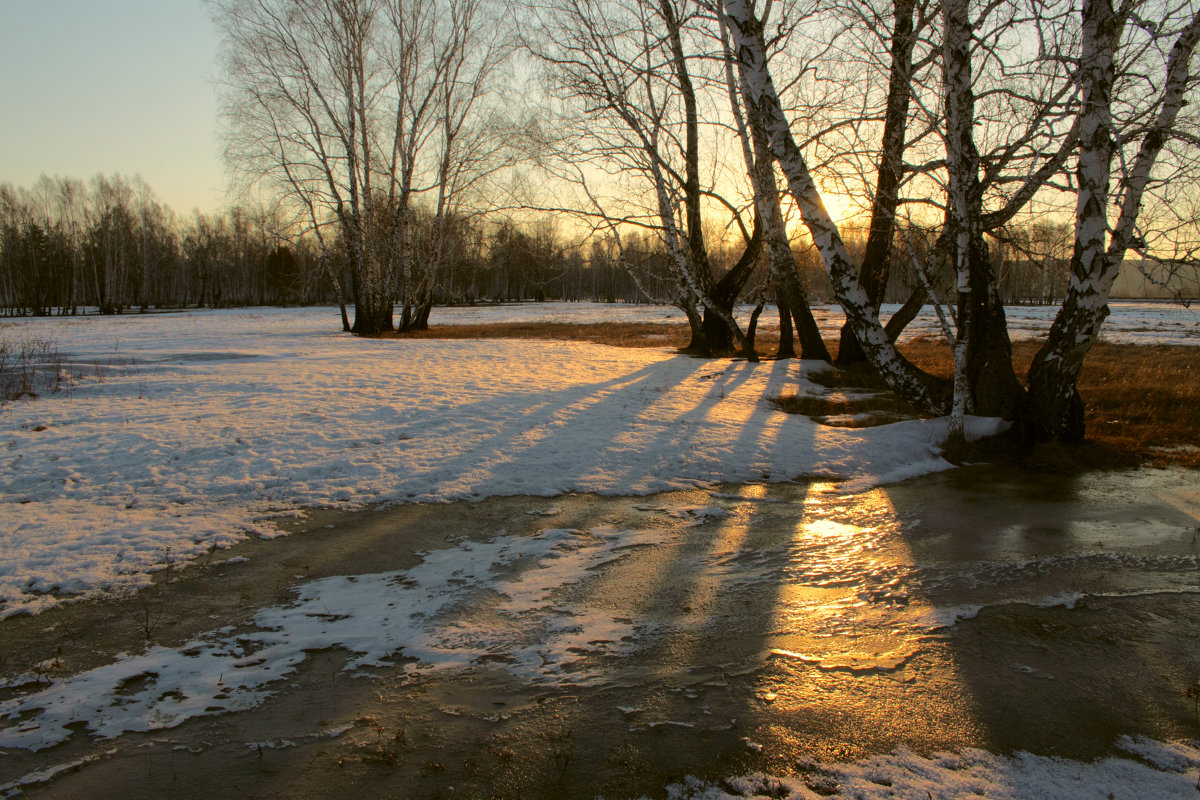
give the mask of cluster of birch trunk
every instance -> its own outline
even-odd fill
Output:
[[[616,234],[622,224],[657,227],[671,257],[680,306],[695,309],[693,347],[700,351],[728,344],[753,356],[730,310],[740,288],[742,261],[720,276],[707,263],[706,244],[724,217],[740,230],[746,260],[767,259],[779,303],[795,323],[804,357],[829,358],[795,277],[784,217],[795,212],[820,256],[846,318],[838,360],[864,359],[897,394],[926,413],[950,416],[952,435],[962,437],[966,414],[1005,416],[1029,439],[1079,440],[1084,435],[1083,405],[1076,386],[1082,362],[1101,331],[1110,291],[1126,253],[1170,264],[1194,264],[1197,121],[1187,102],[1195,92],[1195,51],[1200,31],[1200,3],[1164,0],[882,0],[877,2],[725,0],[550,0],[533,13],[542,35],[531,48],[582,121],[550,144],[570,165],[559,170],[586,198],[584,214]],[[1059,312],[1027,375],[1016,375],[993,256],[1016,219],[1058,218],[1073,230],[1069,284]],[[935,303],[955,363],[953,380],[938,379],[913,365],[894,346],[899,331],[921,303]],[[822,199],[855,183],[871,225],[863,258],[852,261],[839,225]],[[903,312],[885,324],[878,313],[890,270],[901,263],[923,278]],[[619,173],[640,204],[598,190],[598,175]],[[939,291],[937,274],[953,273],[953,291]],[[739,180],[748,214],[734,208]]]
[[[515,5],[479,0],[214,0],[215,16],[224,34],[228,160],[247,185],[282,198],[331,264],[335,247],[348,259],[355,331],[366,334],[426,325],[456,225],[490,211],[565,214],[586,238],[608,241],[634,281],[664,285],[691,322],[691,352],[754,355],[753,328],[742,329],[732,310],[737,302],[774,300],[780,310],[785,353],[830,360],[796,264],[797,237],[816,250],[847,319],[836,350],[840,362],[866,361],[897,394],[926,413],[950,416],[952,434],[961,437],[968,414],[1003,416],[1031,439],[1080,439],[1084,409],[1075,383],[1084,359],[1100,333],[1110,291],[1126,253],[1170,264],[1191,265],[1197,245],[1195,181],[1200,133],[1192,107],[1200,4],[1192,0],[535,0]],[[1027,375],[1014,371],[995,254],[1012,244],[1011,231],[1041,224],[1071,229],[1069,285],[1059,313]],[[928,303],[937,309],[955,365],[952,381],[930,375],[907,361],[894,344],[905,323]],[[870,223],[862,258],[852,258],[843,226],[824,201],[851,197]],[[879,313],[890,276],[902,269],[916,276],[908,303],[885,324]],[[662,245],[652,274],[624,243],[649,231]],[[411,223],[419,208],[430,216],[432,234],[418,252]]]

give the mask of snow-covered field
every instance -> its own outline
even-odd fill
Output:
[[[765,398],[791,392],[824,393],[804,376],[820,364],[703,362],[661,350],[619,349],[584,344],[526,341],[363,341],[340,333],[333,309],[315,308],[183,312],[145,315],[0,321],[0,337],[14,343],[31,338],[55,342],[73,378],[59,392],[0,406],[4,472],[0,485],[0,616],[49,607],[63,596],[144,585],[153,570],[233,543],[249,533],[270,536],[276,531],[271,521],[306,506],[359,507],[380,503],[566,492],[641,493],[711,482],[818,475],[848,477],[856,489],[949,467],[937,454],[946,430],[942,421],[912,421],[861,430],[831,429],[776,411]],[[550,302],[437,310],[435,324],[523,321],[684,321],[678,308]],[[1109,341],[1200,344],[1200,319],[1195,311],[1167,303],[1118,303],[1105,327]],[[1015,337],[1043,331],[1054,309],[1021,306],[1008,312]],[[841,313],[824,306],[816,314],[829,335],[841,324]],[[929,312],[911,326],[911,336],[934,332],[937,323]]]
[[[432,324],[457,324],[543,321],[570,322],[665,322],[686,323],[686,316],[674,307],[617,304],[611,305],[584,303],[544,303],[436,309]],[[1172,303],[1144,301],[1113,301],[1110,305],[1111,315],[1104,323],[1101,340],[1114,343],[1181,345],[1200,345],[1200,310]],[[1042,337],[1046,334],[1058,309],[1054,306],[1017,306],[1006,309],[1010,334],[1014,340]],[[927,305],[901,336],[902,341],[921,336],[941,337],[941,329],[933,307]],[[839,307],[826,305],[813,307],[814,316],[826,336],[835,336],[844,318]],[[778,328],[777,311],[768,307],[761,315],[759,325],[765,329]],[[743,325],[747,324],[751,309],[741,306],[737,315]],[[896,304],[884,304],[882,314],[884,320],[900,307]]]
[[[6,404],[1,412],[3,473],[0,497],[0,616],[46,608],[66,595],[143,585],[149,572],[254,534],[272,536],[272,520],[306,507],[363,507],[379,503],[584,491],[619,494],[644,493],[718,481],[783,480],[806,475],[845,476],[856,489],[949,467],[938,453],[947,428],[942,420],[916,420],[861,430],[832,429],[775,410],[766,398],[789,392],[825,393],[805,377],[818,363],[703,361],[660,350],[535,341],[434,341],[363,340],[341,333],[330,309],[257,309],[126,316],[44,319],[3,323],[0,336],[53,338],[75,378],[64,391]],[[619,309],[573,306],[521,307],[519,313],[552,315],[575,309],[606,319]],[[638,309],[635,314],[664,314],[670,311]],[[980,433],[995,426],[976,420]]]
[[[846,478],[830,490],[843,492],[950,468],[938,453],[946,431],[943,420],[914,420],[858,430],[828,427],[777,411],[766,398],[791,392],[825,393],[808,379],[818,363],[703,361],[660,350],[535,341],[364,341],[341,333],[331,309],[253,309],[0,322],[0,337],[53,339],[72,378],[62,391],[0,407],[0,617],[41,611],[69,598],[143,587],[153,571],[254,535],[277,536],[276,521],[311,507],[365,508],[375,504],[523,494],[549,496],[571,491],[629,495],[708,484],[818,476]],[[401,581],[393,574],[349,584],[337,578],[305,584],[294,604],[258,610],[260,663],[241,665],[246,638],[203,637],[187,648],[153,648],[0,705],[0,712],[37,720],[4,731],[0,746],[42,748],[60,742],[82,721],[103,738],[142,726],[166,727],[211,709],[223,675],[240,666],[243,691],[229,699],[228,711],[251,707],[311,649],[342,646],[358,654],[352,664],[377,664],[391,653],[373,649],[380,630],[403,633],[406,618],[387,609],[397,606],[435,613],[465,582],[503,594],[512,613],[549,608],[551,593],[643,542],[644,530],[549,531],[534,537],[498,537],[489,544],[431,553]],[[1192,746],[1126,738],[1120,745],[1132,758],[1083,763],[1023,755],[1004,757],[976,751],[925,757],[906,751],[824,769],[839,776],[840,797],[1032,797],[1189,796],[1200,756]],[[574,321],[683,321],[674,308],[548,304],[439,311],[434,323],[562,319]],[[1107,324],[1109,341],[1200,344],[1196,313],[1170,305],[1120,304]],[[805,785],[759,776],[715,786],[691,784],[671,788],[679,798],[816,797]],[[148,707],[108,696],[126,680],[150,673],[162,676]],[[1009,320],[1016,332],[1043,330],[1052,309],[1013,309]],[[413,629],[409,649],[429,662],[448,657]],[[533,564],[522,577],[502,585],[496,577],[517,560]],[[191,701],[166,709],[159,695],[168,682]],[[352,626],[332,629],[323,623],[341,604]],[[560,635],[597,638],[595,631],[563,626]],[[841,318],[823,309],[822,326],[833,331]],[[995,430],[995,421],[972,420],[976,434]],[[626,641],[619,629],[597,640]],[[553,651],[572,652],[566,638]],[[0,790],[19,791],[25,779]],[[325,615],[308,613],[318,601]]]

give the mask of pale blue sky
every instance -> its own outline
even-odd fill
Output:
[[[224,180],[217,137],[215,78],[219,40],[203,0],[0,0],[0,181],[29,187],[41,173],[88,178],[97,173],[141,174],[162,200],[183,215],[195,207],[208,212],[224,205]]]

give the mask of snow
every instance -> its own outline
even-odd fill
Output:
[[[946,432],[945,420],[909,421],[869,428],[835,430],[772,409],[763,398],[790,392],[824,393],[807,380],[823,363],[703,362],[655,349],[617,349],[587,344],[522,341],[367,341],[339,333],[334,310],[319,308],[210,311],[128,316],[12,320],[0,323],[0,338],[53,340],[74,378],[65,391],[0,407],[0,455],[5,469],[0,488],[0,616],[43,610],[69,596],[144,587],[152,573],[254,535],[277,535],[276,521],[304,507],[366,507],[373,504],[523,494],[551,496],[568,491],[643,493],[721,481],[827,476],[847,478],[840,490],[855,491],[949,467],[938,453]],[[685,321],[679,309],[659,306],[552,303],[440,309],[434,323],[531,321]],[[1200,344],[1197,312],[1172,304],[1116,303],[1105,327],[1109,341]],[[1009,324],[1016,337],[1046,330],[1053,307],[1010,308]],[[827,333],[841,325],[841,312],[819,306],[815,314]],[[936,332],[936,318],[928,312],[912,325],[908,336]],[[972,420],[973,436],[996,430],[994,421]]]
[[[627,556],[635,548],[663,543],[673,534],[667,529],[633,531],[602,527],[590,530],[550,529],[533,536],[498,536],[487,542],[463,542],[458,547],[426,553],[420,565],[398,572],[324,578],[299,585],[295,603],[259,609],[249,629],[212,631],[177,648],[155,646],[0,704],[0,721],[29,718],[11,727],[0,727],[0,746],[38,750],[60,743],[81,723],[99,738],[113,738],[125,732],[171,728],[192,717],[251,709],[279,688],[277,682],[294,672],[316,650],[343,648],[353,654],[345,667],[351,670],[382,666],[402,650],[408,672],[425,672],[461,667],[486,656],[502,659],[514,673],[531,684],[588,685],[595,677],[577,666],[585,654],[618,654],[631,648],[639,626],[594,608],[550,602],[552,593],[586,578],[596,567]],[[496,595],[495,616],[445,625],[444,616],[467,598]],[[33,684],[39,678],[29,675],[9,682],[10,687]],[[507,576],[518,562],[526,568],[516,577]]]
[[[365,508],[374,504],[523,494],[551,496],[570,491],[635,494],[727,481],[782,480],[811,475],[848,477],[852,491],[949,467],[939,452],[946,435],[946,420],[913,420],[858,430],[832,429],[776,410],[766,398],[790,392],[824,392],[806,380],[815,363],[706,361],[679,356],[666,349],[623,349],[590,344],[535,341],[362,340],[339,332],[335,312],[319,307],[22,320],[2,324],[0,336],[52,338],[75,379],[64,391],[6,404],[0,411],[4,476],[0,485],[0,616],[41,611],[71,596],[144,587],[153,573],[252,536],[277,536],[276,519],[293,517],[303,507]],[[555,304],[498,310],[506,318],[581,310],[584,316],[613,314],[610,307]],[[975,436],[998,430],[995,420],[974,420]],[[627,312],[662,318],[670,309],[631,307]]]
[[[364,341],[340,333],[330,309],[250,310],[3,322],[0,336],[52,336],[76,376],[66,391],[1,407],[0,616],[41,611],[69,598],[146,585],[151,573],[255,535],[278,536],[277,520],[295,517],[305,507],[361,508],[381,503],[523,494],[549,497],[568,491],[632,494],[720,483],[836,474],[847,479],[831,488],[840,494],[949,467],[939,454],[946,420],[912,420],[864,429],[831,429],[775,409],[765,398],[788,392],[821,391],[807,377],[825,366],[806,362],[747,363],[688,359],[664,350],[626,350],[587,344],[522,341]],[[177,725],[190,718],[256,707],[316,650],[344,649],[349,671],[386,666],[416,675],[452,669],[490,657],[530,684],[590,686],[589,658],[627,653],[655,630],[607,610],[563,601],[563,590],[586,580],[601,566],[669,542],[678,526],[628,530],[601,525],[590,529],[550,528],[532,536],[497,535],[424,554],[417,566],[396,572],[324,578],[297,585],[292,603],[260,609],[245,628],[212,630],[177,648],[158,646],[47,684],[44,674],[12,677],[0,707],[0,747],[49,749],[82,728],[101,739]],[[1194,796],[1200,753],[1193,744],[1125,738],[1117,744],[1129,756],[1082,762],[1018,753],[1006,756],[977,750],[923,755],[902,749],[849,764],[803,764],[800,777],[745,776],[713,785],[691,779],[668,790],[678,798],[796,797],[1037,798]],[[478,310],[480,317],[613,317],[671,319],[673,309],[553,304]],[[1111,330],[1133,342],[1155,330],[1197,345],[1194,318],[1137,312]],[[815,520],[811,554],[795,567],[834,580],[843,532],[831,521]],[[646,505],[647,509],[699,526],[729,513],[720,505]],[[980,604],[913,611],[927,630],[978,614]],[[898,668],[909,655],[901,650],[844,668],[877,670]],[[83,761],[40,771],[0,787],[5,795]],[[490,597],[487,614],[451,614],[468,599]],[[1038,565],[981,562],[972,569],[1005,573]],[[975,436],[998,429],[995,420],[968,419]],[[956,581],[955,574],[926,568],[930,585]],[[757,498],[713,491],[713,501],[758,502]],[[529,513],[554,518],[559,508],[533,502]],[[833,664],[826,656],[777,651],[777,655]],[[1072,607],[1079,597],[1057,594],[1042,603]],[[247,745],[284,748],[291,741]]]
[[[668,796],[674,800],[732,800],[744,798],[780,798],[788,800],[816,800],[823,798],[866,800],[951,800],[955,798],[984,797],[993,800],[1107,800],[1117,798],[1188,798],[1197,796],[1196,770],[1200,768],[1200,749],[1177,743],[1168,744],[1126,737],[1118,745],[1134,758],[1113,757],[1084,762],[1019,752],[1007,757],[976,749],[922,756],[905,748],[848,764],[807,764],[804,778],[775,777],[757,774],[726,780],[720,786],[693,779],[669,787]]]

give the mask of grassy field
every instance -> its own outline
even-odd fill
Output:
[[[1087,456],[1117,462],[1125,458],[1150,465],[1200,467],[1200,347],[1100,344],[1092,349],[1078,383],[1085,403],[1088,438],[1108,452],[1091,453]],[[625,347],[682,347],[688,343],[687,325],[655,323],[502,323],[498,324],[433,326],[430,330],[402,334],[414,338],[515,338],[583,341]],[[950,350],[939,340],[919,339],[900,346],[907,357],[925,370],[949,377],[953,368]],[[1040,343],[1035,341],[1020,341],[1014,344],[1014,361],[1019,375],[1024,375]],[[759,353],[766,357],[778,347],[774,331],[767,331],[755,342]],[[807,409],[799,405],[788,410],[810,414],[851,413],[862,409],[826,407]]]

